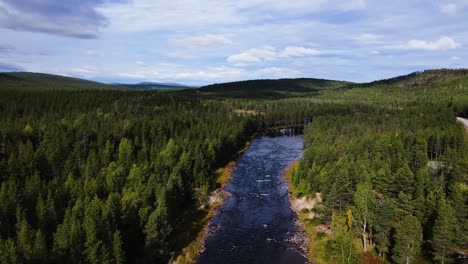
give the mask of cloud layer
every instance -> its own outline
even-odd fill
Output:
[[[407,44],[406,47],[409,49],[418,49],[435,51],[438,50],[446,50],[455,49],[461,46],[460,45],[459,43],[458,43],[453,39],[449,37],[442,37],[435,41],[414,40],[410,40]]]
[[[300,57],[311,55],[316,55],[321,53],[314,49],[296,46],[287,46],[282,51],[278,51],[273,47],[253,48],[237,54],[232,55],[227,58],[227,61],[231,63],[240,64],[254,63],[264,61],[271,61],[283,58]]]
[[[0,3],[0,26],[11,29],[34,32],[40,32],[80,38],[92,38],[96,37],[98,29],[106,25],[108,20],[102,15],[95,8],[109,1],[103,0],[45,0],[37,1],[31,0],[2,0]]]
[[[308,77],[326,78],[356,81],[368,81],[429,68],[454,67],[467,67],[468,19],[468,2],[464,0],[434,1],[418,0],[411,1],[395,0],[372,1],[360,0],[305,0],[289,1],[267,0],[205,0],[201,1],[187,0],[157,1],[145,0],[0,0],[0,60],[3,70],[19,69],[68,75],[110,82],[154,81],[183,82],[196,85],[217,82],[257,78]]]

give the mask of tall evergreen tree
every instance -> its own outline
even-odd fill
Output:
[[[125,263],[125,253],[123,249],[123,246],[121,236],[119,230],[115,231],[113,235],[112,248],[112,262],[116,264],[121,264]]]
[[[444,264],[445,263],[451,263],[454,261],[450,258],[453,255],[456,243],[457,235],[457,227],[458,225],[456,216],[455,211],[451,206],[445,199],[439,201],[437,213],[437,217],[434,224],[433,229],[433,237],[432,244],[434,255],[434,261]]]
[[[415,216],[411,215],[406,215],[396,226],[395,235],[394,237],[395,241],[395,245],[393,249],[393,254],[392,258],[396,263],[400,264],[404,263],[409,264],[414,257],[418,254],[420,245],[422,241],[422,229],[421,225],[419,221]]]

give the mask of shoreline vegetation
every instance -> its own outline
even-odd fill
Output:
[[[306,195],[301,195],[297,189],[292,183],[292,179],[293,175],[298,168],[301,160],[298,160],[285,170],[284,175],[284,180],[288,182],[288,197],[292,210],[296,213],[297,217],[296,226],[307,235],[306,239],[307,243],[304,248],[306,248],[307,259],[310,263],[325,264],[330,262],[330,258],[326,247],[328,242],[333,239],[334,235],[330,224],[323,224],[321,220],[315,215],[321,205],[322,201],[321,193],[316,193],[314,198]],[[377,260],[375,254],[371,252],[373,247],[369,246],[370,250],[364,251],[361,244],[362,242],[360,238],[356,235],[352,242],[356,247],[363,258],[365,258],[376,261],[371,263],[382,263]]]
[[[320,256],[326,252],[318,251],[321,244],[320,239],[316,239],[317,237],[318,229],[327,234],[330,234],[329,227],[324,225],[320,225],[320,222],[315,219],[313,209],[315,205],[321,202],[320,193],[316,194],[316,198],[312,198],[304,196],[298,198],[298,191],[292,183],[292,176],[299,166],[299,161],[294,161],[284,172],[284,179],[288,184],[288,199],[292,210],[296,213],[297,217],[296,226],[307,235],[306,246],[305,245],[306,250],[307,260],[311,263],[326,263],[322,261]]]
[[[245,152],[249,147],[252,140],[256,138],[258,134],[254,133],[249,140],[245,143],[243,148],[238,151],[234,158],[223,167],[218,168],[215,172],[217,179],[218,188],[213,191],[207,198],[205,202],[193,213],[193,217],[185,222],[192,227],[199,227],[197,228],[192,228],[191,233],[196,232],[195,237],[187,246],[183,248],[178,256],[168,262],[174,264],[185,264],[194,263],[196,259],[204,250],[204,244],[208,234],[208,225],[211,219],[218,214],[218,210],[225,202],[229,195],[229,193],[223,190],[225,186],[230,180],[231,176],[235,169],[238,160]],[[187,232],[187,229],[181,232]],[[181,227],[186,225],[180,225]]]

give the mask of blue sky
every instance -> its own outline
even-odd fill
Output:
[[[297,77],[327,78],[362,82],[391,77],[423,69],[438,68],[468,68],[468,0],[425,1],[312,0],[174,0],[170,1],[132,0],[0,0],[0,71],[27,71],[51,73],[107,82],[130,82],[149,81],[176,82],[195,85],[247,79]]]

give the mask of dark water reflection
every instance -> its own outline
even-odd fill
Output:
[[[244,155],[239,160],[230,182],[225,188],[231,195],[220,209],[219,214],[213,218],[209,226],[210,234],[205,242],[206,249],[199,257],[196,263],[305,263],[304,252],[289,241],[297,231],[295,225],[296,217],[290,207],[287,195],[287,184],[282,181],[283,171],[294,161],[301,157],[303,149],[303,143],[302,136],[284,137],[264,137],[253,140],[251,145]]]

